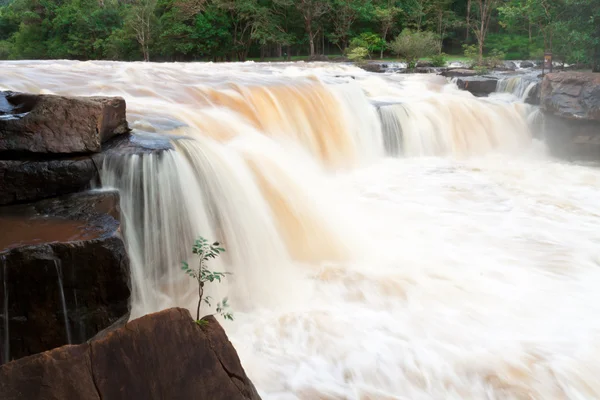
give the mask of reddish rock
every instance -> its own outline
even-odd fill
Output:
[[[0,109],[0,152],[57,153],[61,154],[99,152],[102,143],[114,136],[128,132],[125,100],[118,97],[111,98],[101,97],[70,97],[50,95],[37,95],[21,93],[0,92],[0,98],[3,98]]]
[[[0,207],[0,260],[0,333],[0,363],[48,350],[70,343],[81,343],[112,324],[128,312],[129,288],[129,259],[120,233],[119,216],[119,197],[117,191],[100,191],[76,194],[26,205]],[[5,324],[8,317],[8,332]]]
[[[545,75],[542,83],[541,92],[541,107],[546,112],[563,118],[596,121],[600,121],[600,73],[570,72],[560,72]]]
[[[105,399],[116,400],[209,399],[214,400],[261,399],[252,383],[246,375],[235,350],[217,321],[212,317],[206,317],[207,326],[201,327],[194,322],[187,310],[175,308],[148,315],[128,323],[124,327],[111,332],[99,339],[77,346],[66,346],[44,353],[25,358],[0,367],[0,398],[4,400],[35,399],[88,400]]]

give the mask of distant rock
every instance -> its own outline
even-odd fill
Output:
[[[561,72],[557,73],[546,74],[542,82],[541,93],[541,106],[544,111],[563,118],[572,119],[579,119],[596,121],[600,121],[600,74],[596,73],[574,72]]]
[[[384,73],[386,68],[384,64],[376,63],[369,63],[365,64],[358,64],[357,66],[362,69],[369,72],[378,73]]]
[[[424,67],[422,68],[429,67],[434,67],[433,63],[430,61],[426,61],[422,60],[417,62],[416,65],[417,69],[419,67]]]
[[[5,92],[0,92],[0,152],[50,153],[61,154],[99,152],[103,142],[116,135],[126,133],[128,129],[126,118],[126,108],[124,99],[117,97],[72,97]]]
[[[120,214],[119,197],[117,191],[92,191],[42,201],[35,203],[0,208],[0,282],[0,299],[8,298],[7,310],[9,325],[8,335],[9,354],[4,353],[5,347],[0,345],[0,361],[16,359],[67,344],[69,339],[74,343],[81,343],[112,324],[128,312],[129,288],[129,260],[120,232],[119,218]],[[1,337],[6,338],[3,322],[0,327]]]
[[[321,55],[317,54],[318,55],[310,56],[307,60],[307,61],[312,62],[326,62],[330,61],[329,57],[325,55]]]
[[[520,68],[531,68],[535,67],[535,64],[533,62],[529,61],[521,61],[519,65]]]
[[[457,69],[448,69],[444,71],[443,71],[439,74],[446,77],[463,77],[476,76],[477,72],[471,69],[467,69],[459,68]]]
[[[468,91],[477,96],[486,96],[496,91],[498,79],[494,77],[482,77],[479,76],[475,77],[463,77],[457,78],[456,84],[460,89]]]
[[[67,346],[10,363],[0,367],[0,398],[4,400],[36,400],[49,399],[72,400],[133,400],[166,399],[259,400],[260,396],[244,371],[237,354],[222,328],[213,317],[204,317],[208,324],[203,327],[197,326],[187,310],[175,308],[139,318],[97,340],[76,346]]]

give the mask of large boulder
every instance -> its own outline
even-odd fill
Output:
[[[559,72],[545,75],[542,83],[541,92],[541,107],[546,112],[563,118],[596,121],[600,121],[600,74],[596,73],[572,72]]]
[[[5,92],[0,92],[0,152],[55,153],[61,154],[99,152],[103,142],[114,136],[128,132],[125,100],[118,97],[72,97]]]
[[[460,89],[468,91],[477,96],[486,96],[496,91],[498,79],[494,77],[482,77],[479,76],[475,77],[461,77],[456,80],[457,85]]]
[[[0,398],[4,400],[31,400],[46,399],[77,400],[97,400],[208,399],[215,400],[260,399],[259,395],[243,369],[237,354],[222,328],[213,317],[205,317],[206,324],[201,327],[193,321],[187,310],[175,308],[144,316],[128,323],[122,328],[115,330],[96,340],[76,346],[66,346],[44,353],[19,360],[0,367]]]
[[[3,316],[0,326],[2,341],[0,361],[4,362],[51,349],[69,343],[81,343],[112,324],[128,312],[129,288],[129,259],[120,233],[119,216],[119,197],[117,191],[92,191],[25,205],[0,207],[0,258],[0,311]]]
[[[385,64],[377,63],[368,63],[364,64],[356,64],[358,67],[366,71],[376,73],[382,73],[386,72],[386,66]]]

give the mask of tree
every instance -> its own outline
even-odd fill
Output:
[[[192,252],[197,255],[199,259],[199,263],[196,269],[190,267],[187,262],[182,262],[182,270],[191,277],[198,281],[199,298],[197,307],[196,322],[202,326],[200,318],[200,309],[203,302],[211,308],[211,300],[210,296],[204,297],[204,287],[207,282],[221,282],[227,273],[210,271],[206,264],[209,260],[217,258],[221,252],[226,250],[221,248],[219,243],[215,242],[211,244],[204,238],[200,237],[195,241]],[[233,320],[233,314],[227,311],[229,305],[225,297],[217,306],[216,311],[225,319]]]
[[[311,58],[315,56],[315,39],[320,32],[322,27],[319,23],[320,18],[327,13],[330,9],[331,4],[326,0],[297,0],[294,4],[302,16],[304,22],[305,32],[308,38],[310,53]]]
[[[426,31],[418,32],[407,28],[402,31],[389,46],[392,51],[407,62],[409,69],[413,69],[420,58],[426,57],[435,54],[437,46],[437,37],[431,32]]]
[[[129,28],[134,32],[135,38],[140,46],[143,55],[144,61],[150,61],[150,45],[152,41],[154,26],[156,22],[156,18],[154,12],[156,4],[156,0],[137,0],[130,9],[125,24]]]
[[[402,11],[401,9],[393,5],[392,1],[388,1],[388,3],[384,6],[378,6],[374,8],[373,15],[374,19],[378,22],[381,35],[381,39],[386,43],[388,34],[394,25],[396,18]],[[384,46],[380,51],[380,58],[383,59]]]
[[[352,28],[357,19],[362,18],[366,18],[370,13],[372,5],[370,0],[332,0],[331,6],[335,11],[332,15],[331,21],[334,30],[328,35],[331,41],[343,52],[346,50],[352,33]]]
[[[479,63],[482,64],[485,40],[489,29],[491,17],[498,4],[499,0],[474,0],[477,8],[477,11],[474,18],[472,18],[473,23],[472,27],[478,43],[479,55]]]

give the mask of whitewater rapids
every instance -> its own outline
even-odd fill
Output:
[[[130,123],[137,135],[165,135],[174,147],[165,153],[111,160],[103,166],[103,186],[120,188],[126,238],[132,262],[132,314],[136,316],[179,304],[195,311],[195,287],[178,269],[196,235],[223,241],[228,252],[213,268],[233,272],[231,280],[212,295],[230,295],[236,321],[223,323],[249,375],[264,399],[600,399],[600,205],[600,170],[595,167],[563,163],[547,156],[543,143],[531,138],[529,123],[536,109],[522,103],[521,95],[500,94],[480,100],[437,77],[370,74],[350,66],[322,64],[153,64],[98,62],[1,62],[0,88],[46,93],[82,95],[119,95],[126,98]]]

